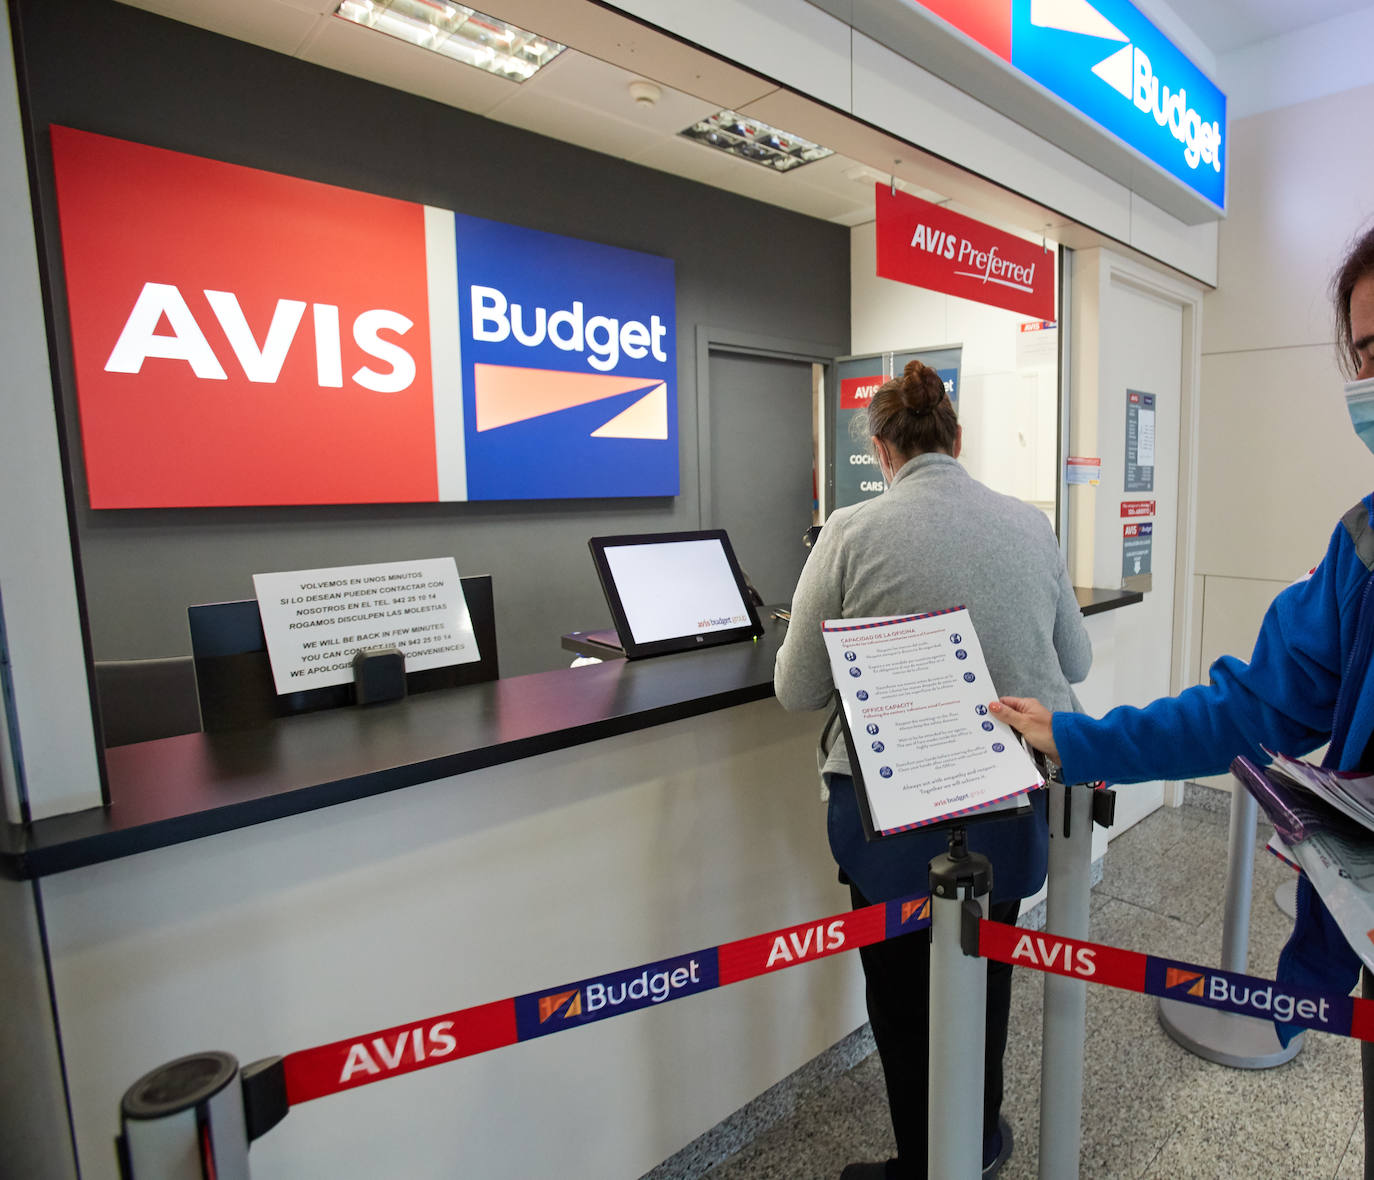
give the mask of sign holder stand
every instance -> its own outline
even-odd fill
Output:
[[[994,873],[987,858],[968,849],[965,826],[956,823],[949,828],[949,849],[930,863],[931,915],[929,1077],[928,1118],[928,1174],[950,1180],[974,1180],[981,1175],[984,1069],[986,1022],[987,960],[978,955],[978,922],[985,917]]]
[[[1279,1043],[1272,1021],[1200,1007],[1160,998],[1157,1011],[1159,1022],[1169,1036],[1189,1051],[1209,1061],[1239,1069],[1266,1069],[1286,1063],[1300,1053],[1306,1037],[1300,1032],[1284,1047]],[[1248,933],[1253,875],[1253,844],[1257,813],[1257,802],[1239,782],[1233,782],[1230,815],[1230,835],[1220,968],[1243,975],[1247,972]]]

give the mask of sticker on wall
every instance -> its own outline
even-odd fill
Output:
[[[677,495],[678,485],[674,263],[669,259],[487,221],[440,209],[55,126],[51,130],[80,424],[90,502],[96,508],[317,504]]]
[[[1066,461],[1066,483],[1070,485],[1087,485],[1096,486],[1100,484],[1101,472],[1101,462],[1100,457],[1067,456]]]
[[[1153,523],[1148,521],[1123,524],[1122,575],[1122,588],[1136,590],[1150,590],[1151,573]]]

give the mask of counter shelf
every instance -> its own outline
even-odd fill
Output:
[[[111,805],[21,824],[0,824],[0,873],[19,880],[40,877],[616,736],[773,696],[773,663],[787,626],[769,617],[759,640],[633,662],[620,659],[427,693],[362,709],[334,709],[279,719],[267,726],[178,736],[105,750]],[[1085,615],[1142,601],[1137,591],[1076,590]]]

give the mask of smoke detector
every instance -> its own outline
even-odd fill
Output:
[[[661,90],[659,86],[651,81],[636,79],[628,84],[629,93],[636,104],[645,107],[652,107],[657,104],[661,96]]]

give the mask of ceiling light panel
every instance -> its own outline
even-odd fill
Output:
[[[804,165],[834,155],[833,150],[818,145],[793,134],[727,110],[719,112],[684,129],[680,135],[729,154],[759,164],[776,172],[788,172]]]
[[[335,15],[518,83],[525,81],[564,50],[565,46],[462,5],[438,0],[342,0]]]

